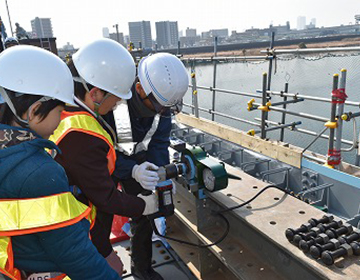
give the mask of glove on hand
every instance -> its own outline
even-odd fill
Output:
[[[144,216],[152,214],[158,212],[158,200],[157,196],[153,193],[150,195],[144,195],[140,194],[137,196],[145,201],[145,208],[143,212],[143,214]]]
[[[132,176],[144,189],[152,191],[156,189],[155,188],[159,180],[158,174],[154,171],[158,170],[158,166],[148,162],[145,162],[139,165],[135,165],[132,170]]]

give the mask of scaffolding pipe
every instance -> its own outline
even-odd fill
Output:
[[[287,124],[282,124],[271,127],[265,129],[266,132],[273,131],[278,129],[282,129],[290,127],[293,129],[296,125],[300,125],[302,124],[301,121],[297,121],[299,122],[294,122]],[[255,129],[254,134],[257,134],[261,132],[262,131],[256,130]]]
[[[277,106],[281,105],[292,104],[304,101],[304,99],[303,98],[300,98],[296,99],[284,101],[273,103],[272,102],[272,106]],[[285,109],[287,108],[282,107]]]
[[[330,150],[331,152],[334,148],[335,129],[336,128],[330,128],[329,142],[328,145],[328,159],[330,156]],[[335,99],[332,94],[332,98],[331,109],[330,122],[336,122],[336,106]],[[338,82],[339,78],[338,74],[334,74],[333,78],[333,82],[332,91],[333,92],[338,89]]]
[[[202,86],[197,86],[198,89],[208,90],[209,91],[214,91],[212,90],[219,92],[231,94],[235,95],[251,97],[256,98],[262,98],[262,96],[260,95],[255,94],[251,93],[243,92],[236,91],[223,89],[217,88],[208,87]],[[190,84],[189,87],[191,86]]]
[[[213,62],[213,83],[212,90],[213,94],[212,99],[212,111],[215,111],[216,95],[216,91],[214,90],[216,87],[216,82],[217,66],[217,62],[215,59]],[[217,54],[217,48],[218,38],[216,35],[214,38],[214,58]],[[215,119],[215,115],[213,113],[212,115],[212,121],[216,120]]]
[[[267,86],[267,73],[263,73],[263,78],[262,85],[263,83],[262,100],[262,106],[266,106],[267,100],[267,92],[266,94]],[[261,138],[264,139],[266,138],[266,131],[265,129],[267,117],[267,112],[264,110],[262,110],[261,115]]]
[[[322,136],[320,135],[323,135],[328,128],[329,127],[324,127],[326,128],[322,128],[324,129],[317,135],[316,136],[303,150],[302,153],[303,153],[314,143]]]
[[[315,48],[295,49],[273,49],[272,52],[274,54],[287,54],[306,53],[310,53],[325,52],[350,51],[360,51],[360,47],[328,47],[326,48]],[[259,52],[263,53],[267,53],[270,51],[268,50],[262,50]]]
[[[292,115],[305,118],[310,119],[321,122],[325,122],[324,123],[328,121],[328,119],[318,116],[308,114],[300,112],[295,112],[291,111],[276,107],[270,106],[269,105],[269,109],[273,111],[284,113],[291,115]]]
[[[336,139],[341,139],[342,135],[343,120],[341,118],[342,114],[343,116],[344,108],[344,103],[339,103],[338,106],[338,111],[337,113],[339,117],[337,123],[338,121],[338,124],[336,130]],[[341,74],[339,86],[339,90],[343,90],[344,92],[344,102],[346,99],[345,91],[346,85],[346,77],[347,71],[346,69],[342,69],[341,72]],[[335,149],[339,154],[340,160],[341,162],[341,141],[336,141],[335,144]],[[334,167],[337,168],[339,167],[339,164],[338,164]]]
[[[7,0],[5,0],[7,10],[8,16],[10,27],[11,33],[13,37],[14,35],[11,19],[9,9]],[[4,40],[6,39],[5,37]]]
[[[284,140],[284,136],[285,128],[281,128],[280,133],[280,141],[283,142]],[[286,117],[286,113],[283,112],[282,115],[281,124],[285,124]],[[284,103],[283,105],[283,109],[286,110],[287,104],[285,102],[287,101],[287,97],[285,95],[283,98]],[[287,93],[288,91],[288,85],[290,84],[286,83],[285,82],[285,87],[284,92]]]
[[[191,73],[192,91],[192,99],[194,107],[193,109],[192,107],[192,111],[196,118],[199,118],[199,107],[198,103],[197,86],[196,80],[195,67],[195,63],[192,64]]]
[[[228,60],[232,61],[237,60],[241,60],[245,61],[250,60],[264,60],[269,59],[273,56],[232,56],[224,57],[218,56],[214,56],[212,57],[203,57],[187,58],[183,58],[180,60],[189,62],[190,61],[208,61],[210,62],[215,60],[219,62],[224,61],[228,61]]]
[[[311,96],[298,94],[296,93],[287,93],[275,91],[268,91],[269,94],[272,95],[284,97],[284,96],[288,97],[297,98],[302,98],[308,100],[331,103],[331,99],[318,97]],[[345,104],[351,106],[359,107],[360,109],[360,102],[348,101],[346,101]],[[261,92],[263,91],[259,89],[255,91],[257,92]]]
[[[275,58],[274,56],[270,56],[268,57],[269,61],[269,65],[268,76],[267,86],[267,90],[270,90],[271,86],[272,71],[273,65],[273,59]],[[271,50],[272,50],[274,46],[275,36],[275,32],[271,32],[270,51]]]
[[[310,130],[300,128],[296,128],[296,126],[294,129],[287,127],[287,129],[301,133],[308,135],[315,136],[319,135],[315,132]],[[353,142],[349,140],[343,139],[341,139],[342,144],[353,145]],[[273,121],[269,121],[269,120],[265,123],[276,126],[281,125],[278,123]],[[322,135],[319,137],[328,140],[329,138],[329,136],[327,135]],[[259,118],[255,118],[256,121],[261,121],[261,119]]]
[[[295,112],[291,111],[281,108],[272,106],[268,106],[269,110],[292,115],[301,117],[314,120],[317,121],[324,122],[324,123],[328,121],[328,119],[318,116],[300,112]],[[254,108],[255,107],[258,107],[262,105],[258,103],[253,103]]]
[[[214,111],[210,110],[212,109],[208,109],[200,107],[199,106],[199,111],[205,112],[211,114],[212,114],[223,117],[227,118],[244,123],[252,125],[258,127],[262,126],[261,125],[255,122],[250,121],[243,119],[231,116],[220,112]],[[183,106],[191,108],[195,106],[185,103],[183,103]]]

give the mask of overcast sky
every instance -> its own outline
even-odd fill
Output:
[[[230,34],[233,29],[239,32],[252,27],[266,28],[271,22],[275,25],[283,25],[289,20],[291,28],[296,28],[298,16],[306,16],[308,24],[311,18],[316,18],[317,27],[354,23],[354,14],[360,14],[360,0],[273,0],[269,1],[261,0],[246,1],[236,0],[180,0],[176,1],[168,0],[63,0],[7,0],[14,32],[15,30],[15,21],[28,31],[32,31],[30,21],[36,17],[51,18],[54,35],[57,39],[58,48],[69,42],[78,48],[85,43],[102,36],[102,27],[108,27],[111,32],[115,32],[114,24],[119,23],[119,31],[128,34],[128,22],[146,20],[151,22],[153,39],[156,38],[155,21],[178,21],[179,31],[184,30],[188,27],[197,29],[198,34],[211,29],[228,28]],[[10,26],[6,8],[5,0],[0,0],[0,14],[6,26],[8,34],[10,34]]]

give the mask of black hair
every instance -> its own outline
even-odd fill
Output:
[[[42,98],[42,96],[34,95],[24,94],[20,96],[16,97],[16,93],[10,90],[5,89],[12,102],[18,116],[21,117],[30,107],[33,104],[37,101]],[[40,121],[44,120],[53,109],[60,105],[64,106],[66,104],[63,102],[58,100],[50,99],[52,100],[42,102],[41,106],[33,113],[40,116]],[[12,125],[14,121],[17,121],[17,119],[11,110],[7,103],[5,103],[0,105],[0,123],[8,125]]]
[[[81,82],[75,81],[74,82],[74,86],[75,96],[79,98],[83,101],[85,100],[86,90]],[[72,58],[70,58],[67,63],[68,66],[71,72],[73,77],[80,77],[80,76],[74,65]],[[95,87],[91,85],[92,84],[87,83],[88,89],[90,90]]]

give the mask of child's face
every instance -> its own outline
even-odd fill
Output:
[[[113,94],[107,93],[95,87],[90,92],[86,94],[85,99],[85,103],[88,107],[94,111],[97,110],[97,112],[101,115],[105,115],[112,110],[121,99]],[[95,107],[95,103],[99,104],[101,105],[96,108]]]
[[[30,113],[29,124],[30,128],[36,132],[38,134],[45,139],[48,139],[53,133],[58,126],[61,120],[61,113],[64,109],[64,106],[60,105],[51,110],[50,112],[42,121],[40,115],[34,115],[36,108],[32,109]]]
[[[105,115],[112,110],[121,99],[121,98],[118,97],[112,94],[107,95],[109,96],[103,97],[105,98],[101,101],[101,105],[98,108],[98,113],[101,115]]]

